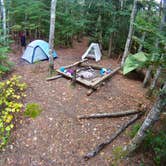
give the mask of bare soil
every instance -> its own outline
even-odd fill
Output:
[[[36,119],[32,119],[23,117],[18,120],[16,129],[13,132],[9,143],[0,155],[0,165],[3,166],[107,166],[111,165],[113,157],[112,153],[113,147],[126,145],[129,141],[129,137],[126,131],[118,137],[113,143],[109,145],[100,153],[95,157],[87,161],[85,161],[82,157],[100,143],[109,138],[123,123],[127,122],[130,117],[118,118],[113,118],[82,120],[78,120],[76,116],[86,114],[104,112],[112,112],[125,111],[131,109],[138,109],[142,105],[148,108],[150,107],[150,101],[145,98],[145,90],[139,80],[133,80],[123,76],[119,73],[114,76],[99,90],[87,98],[86,92],[89,90],[78,83],[74,89],[71,85],[71,81],[64,78],[62,78],[48,82],[45,80],[48,75],[48,61],[44,61],[36,64],[27,64],[20,59],[21,55],[20,47],[12,46],[13,51],[10,55],[10,59],[17,64],[16,65],[13,74],[22,75],[22,81],[27,82],[28,88],[26,91],[27,96],[24,100],[24,105],[31,102],[40,104],[44,111]],[[81,43],[75,43],[73,48],[63,49],[65,48],[57,49],[58,58],[54,62],[56,68],[73,63],[81,59],[81,56],[87,48],[87,41],[85,40]],[[107,67],[116,68],[118,65],[116,61],[105,57],[98,64]],[[117,165],[132,165],[136,166],[140,164],[142,157],[138,158],[127,159]]]

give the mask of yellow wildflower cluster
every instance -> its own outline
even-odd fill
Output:
[[[16,114],[17,113],[21,110],[22,106],[23,106],[20,100],[21,100],[22,97],[25,97],[24,91],[26,87],[26,84],[20,82],[20,77],[18,76],[13,76],[12,78],[6,81],[2,82],[0,82],[0,148],[6,144],[9,136],[10,136],[10,132],[11,130],[14,126],[13,120]]]

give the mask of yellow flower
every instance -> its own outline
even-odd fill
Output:
[[[9,114],[10,115],[7,115],[5,122],[8,123],[10,123],[12,121],[13,117],[13,116]]]

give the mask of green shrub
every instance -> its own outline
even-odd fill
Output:
[[[129,131],[129,136],[132,138],[135,136],[141,126],[140,123],[136,123],[136,124],[132,126],[130,133]]]
[[[154,156],[153,158],[156,165],[166,165],[166,133],[164,129],[161,129],[160,132],[155,132],[151,129],[147,131],[147,134],[144,141],[143,142],[141,147],[144,152],[145,150],[145,154],[148,150],[148,154],[149,152]],[[128,134],[132,139],[138,131],[141,125],[138,123],[134,125],[133,126]]]
[[[8,73],[11,69],[13,65],[14,64],[8,61],[7,53],[9,52],[9,48],[6,46],[0,44],[0,77],[1,77],[6,73]]]
[[[119,163],[120,159],[124,158],[126,155],[125,151],[124,151],[122,146],[118,146],[114,148],[112,152],[113,154],[113,160],[111,164],[111,166],[115,166],[120,164]]]
[[[143,144],[144,144],[144,146],[147,150],[151,150],[153,152],[154,156],[154,160],[157,165],[165,165],[166,163],[166,132],[163,130],[159,131],[161,132],[156,133],[152,132],[152,130],[151,130],[149,131],[148,131],[147,135]]]
[[[26,109],[25,110],[24,115],[28,117],[35,118],[40,115],[40,114],[42,111],[42,110],[39,104],[35,103],[30,103],[26,105]]]
[[[20,77],[16,76],[13,76],[12,78],[4,82],[0,82],[0,148],[2,148],[7,142],[10,135],[11,131],[14,126],[14,118],[20,111],[22,107],[21,98],[25,96],[24,91],[26,87],[26,84],[20,82]]]

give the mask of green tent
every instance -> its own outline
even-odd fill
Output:
[[[144,66],[148,59],[145,54],[144,52],[140,52],[132,55],[129,55],[126,59],[125,64],[124,62],[123,73],[124,75],[136,69],[140,68]]]

